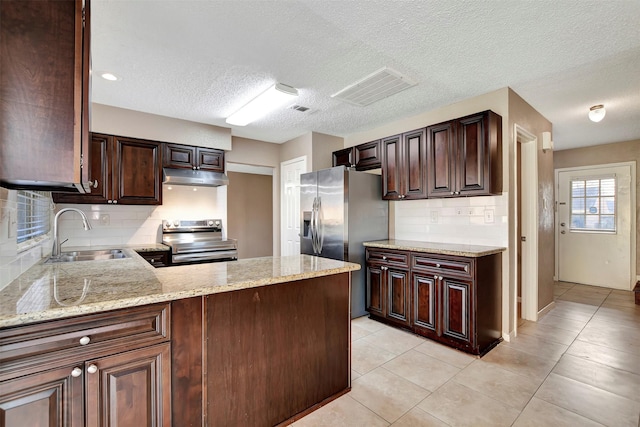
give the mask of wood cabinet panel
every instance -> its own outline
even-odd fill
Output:
[[[427,166],[425,129],[420,129],[402,135],[403,141],[403,184],[403,195],[402,199],[423,199],[427,197],[426,184],[427,186]]]
[[[89,76],[89,45],[90,41],[89,2],[83,8],[83,0],[50,1],[0,1],[0,66],[0,163],[0,180],[8,187],[21,188],[21,181],[27,181],[39,186],[75,187],[82,192],[88,177],[87,168],[81,168],[82,155],[88,156]]]
[[[351,167],[355,166],[354,155],[355,157],[354,148],[352,147],[347,148],[335,151],[332,154],[332,166],[340,166]]]
[[[32,374],[1,383],[0,390],[0,424],[4,427],[64,427],[84,427],[84,416],[83,377],[81,369],[82,363],[77,365],[67,365],[43,372]],[[74,377],[72,373],[74,368],[80,369],[80,374]]]
[[[401,135],[398,135],[386,138],[381,140],[382,154],[382,168],[383,172],[382,177],[382,190],[383,194],[382,198],[385,200],[396,200],[400,199],[403,193],[402,180],[403,169],[402,164],[403,160],[401,146]]]
[[[433,276],[419,273],[412,273],[413,291],[413,324],[414,328],[424,335],[430,336],[436,334],[436,329],[437,323],[435,314],[439,311],[437,305],[438,298],[437,294],[436,281]]]
[[[427,127],[428,153],[427,167],[428,169],[428,197],[448,197],[454,195],[456,181],[455,170],[456,147],[455,140],[455,128],[453,122],[448,122],[441,124]]]
[[[356,170],[362,171],[367,170],[380,168],[382,163],[381,140],[377,140],[357,145],[354,147],[355,151],[355,164]]]
[[[173,168],[179,168],[192,169],[196,163],[196,152],[195,147],[190,146],[165,143],[165,150],[163,166]]]
[[[383,316],[385,312],[384,297],[386,294],[383,285],[384,280],[383,273],[379,265],[369,265],[366,267],[367,281],[368,286],[367,289],[367,311]]]
[[[115,157],[113,182],[114,190],[114,198],[119,204],[150,205],[161,205],[162,199],[161,185],[162,181],[161,154],[161,143],[122,137],[114,137],[114,143]]]
[[[208,328],[206,345],[207,399],[207,426],[270,426],[277,425],[325,400],[349,389],[350,381],[349,344],[349,273],[344,273],[325,278],[315,278],[289,283],[210,295],[206,297],[206,316]]]
[[[224,172],[224,151],[215,149],[210,149],[199,147],[197,149],[197,159],[198,169],[219,172]]]
[[[86,417],[88,426],[171,426],[171,375],[170,364],[171,352],[169,343],[164,343],[85,362],[87,367],[86,380]],[[90,367],[96,367],[98,371],[91,373]]]
[[[410,257],[407,252],[388,250],[372,250],[374,249],[366,251],[366,260],[372,262],[383,262],[387,265],[392,266],[409,268]]]
[[[442,285],[443,324],[442,335],[467,342],[470,341],[471,316],[470,307],[470,284],[445,278],[441,279]]]
[[[388,309],[386,314],[388,319],[403,325],[410,325],[410,293],[409,272],[404,270],[390,269],[386,269],[387,301],[387,305]]]

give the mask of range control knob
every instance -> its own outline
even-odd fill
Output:
[[[218,226],[222,225],[221,224],[220,221],[215,221],[215,225]]]
[[[171,221],[165,221],[164,224],[164,228],[168,228],[167,229],[171,227]]]
[[[214,225],[214,221],[210,220],[209,219],[208,224],[209,226],[213,226]]]
[[[178,220],[175,220],[173,223],[174,226],[177,227],[181,224],[180,223]]]

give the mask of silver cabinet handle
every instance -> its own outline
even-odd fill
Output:
[[[97,179],[92,182],[93,181],[89,181],[85,183],[86,185],[87,186],[91,188],[96,188],[98,187],[98,183]]]
[[[451,195],[455,195],[455,192],[453,191],[450,192]]]
[[[79,377],[82,373],[82,369],[78,367],[76,367],[72,370],[71,375],[73,377]]]
[[[98,367],[94,364],[92,364],[88,366],[87,371],[88,373],[93,374],[97,372],[98,371]]]
[[[383,255],[382,258],[383,260],[387,260],[387,257]]]
[[[117,204],[119,202],[117,200],[113,200],[113,204]]]
[[[441,265],[438,263],[436,265],[437,268],[440,268]]]
[[[443,276],[439,276],[439,280],[442,281],[443,280]]]
[[[89,336],[82,336],[84,337],[80,338],[79,342],[81,345],[85,345],[89,344],[91,340]]]
[[[468,273],[469,271],[469,267],[470,266],[466,265],[465,264],[464,271]]]
[[[436,275],[434,275],[434,280],[438,280],[438,276]]]
[[[192,170],[196,170],[196,167],[194,166],[192,166]]]
[[[108,204],[112,204],[114,202],[112,200],[108,200],[107,202]]]

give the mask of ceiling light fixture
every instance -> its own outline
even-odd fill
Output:
[[[605,111],[604,105],[600,104],[601,105],[596,105],[591,107],[588,115],[590,120],[594,122],[599,122],[604,118],[606,114],[606,109]]]
[[[106,72],[102,73],[99,75],[104,79],[110,81],[117,81],[121,80],[121,78],[112,73]]]
[[[279,83],[278,82],[256,97],[226,119],[226,123],[238,126],[244,126],[291,102],[298,97],[298,92],[295,88]]]

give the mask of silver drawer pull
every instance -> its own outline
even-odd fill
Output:
[[[466,265],[465,264],[464,271],[468,273],[469,271],[469,267],[470,266]]]
[[[438,280],[438,276],[436,275],[434,275],[434,280]]]
[[[98,367],[96,365],[92,364],[87,368],[87,372],[91,374],[93,374],[97,372],[98,371]]]
[[[84,337],[80,338],[79,342],[81,345],[85,345],[89,344],[91,340],[90,337],[86,336],[82,336]]]
[[[383,260],[387,260],[387,257],[383,255],[382,258]]]
[[[71,375],[73,377],[79,377],[82,373],[82,369],[78,367],[76,367],[72,370]]]
[[[438,262],[436,265],[437,268],[440,268],[441,266]]]

